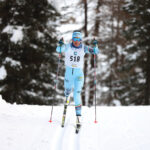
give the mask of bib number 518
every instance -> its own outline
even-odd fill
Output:
[[[70,61],[79,62],[80,60],[80,56],[70,56]]]

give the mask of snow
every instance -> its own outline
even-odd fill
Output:
[[[115,99],[115,101],[114,99],[112,103],[116,106],[121,106],[121,102],[119,100]]]
[[[5,78],[7,74],[6,70],[4,66],[3,66],[1,67],[0,68],[0,80],[6,79]]]
[[[5,34],[5,32],[9,34],[12,33],[13,27],[13,26],[8,25],[3,29],[2,33],[3,31]]]
[[[44,34],[42,32],[38,31],[37,30],[37,34],[38,38],[40,38],[44,37]]]
[[[66,124],[64,128],[61,128],[61,119],[63,111],[63,106],[55,106],[53,113],[53,122],[51,123],[48,122],[50,116],[51,106],[43,106],[13,105],[7,103],[0,97],[0,149],[3,150],[54,150],[115,150],[150,150],[150,132],[149,128],[150,124],[150,106],[130,107],[97,107],[97,118],[98,122],[96,125],[94,122],[94,107],[89,108],[87,107],[83,107],[83,113],[82,126],[81,130],[79,134],[75,134],[75,117],[74,106],[69,106],[67,112],[66,120]]]
[[[117,45],[117,50],[118,54],[123,55],[127,55],[127,51],[126,53],[123,48],[121,47],[123,46]]]
[[[22,41],[23,37],[23,30],[22,32],[23,27],[21,26],[15,26],[7,25],[3,30],[2,32],[5,32],[9,34],[13,34],[12,35],[10,39],[12,42],[17,43],[18,41]]]
[[[12,67],[20,66],[21,68],[21,64],[20,61],[13,60],[12,58],[8,57],[6,57],[4,63],[10,63]]]
[[[11,38],[10,39],[12,42],[17,43],[18,41],[22,41],[23,37],[23,34],[22,27],[18,27],[18,28],[13,30],[13,34]]]
[[[147,9],[147,12],[150,13],[150,9]]]
[[[140,73],[142,72],[142,69],[138,67],[136,67],[135,70],[135,72]]]

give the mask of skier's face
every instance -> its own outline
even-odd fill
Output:
[[[77,38],[73,38],[73,40],[72,41],[74,46],[78,47],[81,43],[81,39]]]

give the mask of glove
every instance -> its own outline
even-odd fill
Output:
[[[59,45],[58,47],[57,45],[56,51],[59,53],[61,53],[62,49],[63,44],[64,46],[64,42],[63,38],[61,38],[58,43]]]
[[[94,39],[93,43],[94,45],[94,54],[98,54],[99,52],[98,46],[96,45],[98,45],[98,41]]]
[[[99,49],[96,47],[94,47],[94,54],[98,54],[99,53]]]
[[[98,43],[98,41],[94,39],[93,44],[96,46]]]
[[[63,38],[61,38],[58,43],[59,43],[60,47],[61,46],[65,43],[64,42]]]

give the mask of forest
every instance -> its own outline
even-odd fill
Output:
[[[83,43],[92,46],[92,42],[95,38],[97,40],[100,51],[96,58],[96,91],[94,88],[94,56],[86,54],[84,62],[84,73],[85,77],[84,82],[84,87],[82,91],[82,104],[86,106],[94,106],[94,92],[96,92],[96,100],[97,105],[117,106],[144,105],[150,105],[150,1],[148,0],[143,1],[139,0],[79,0],[75,1],[59,0],[0,0],[0,94],[4,100],[10,103],[25,104],[52,105],[52,104],[57,105],[63,104],[64,100],[64,56],[62,56],[57,82],[56,80],[56,76],[59,54],[55,51],[59,40],[63,37],[65,43],[71,42],[72,32],[75,30],[80,30],[83,35]],[[57,83],[57,88],[55,88],[56,81]]]

